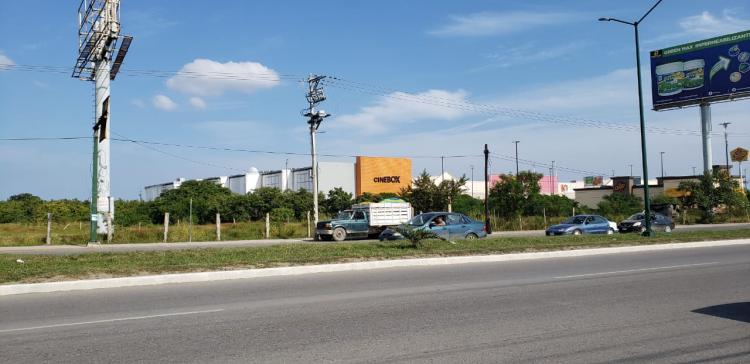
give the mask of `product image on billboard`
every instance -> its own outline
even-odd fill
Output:
[[[651,52],[651,70],[653,105],[654,110],[694,105],[701,103],[750,97],[750,31],[741,32],[677,46]]]

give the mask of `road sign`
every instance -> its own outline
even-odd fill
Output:
[[[731,158],[732,161],[737,162],[747,161],[748,159],[748,150],[740,147],[734,149],[730,152]]]

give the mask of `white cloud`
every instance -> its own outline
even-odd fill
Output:
[[[688,40],[692,41],[704,38],[713,37],[747,30],[750,26],[750,20],[740,18],[730,10],[724,10],[720,16],[715,15],[708,11],[704,11],[699,14],[683,18],[678,23],[681,30],[675,33],[666,34],[649,41],[649,43],[656,43],[679,40]]]
[[[15,65],[15,62],[5,55],[0,50],[0,70],[8,69],[10,65],[11,66]]]
[[[189,102],[194,108],[199,109],[206,109],[207,105],[205,101],[202,99],[198,97],[190,97]]]
[[[178,106],[172,99],[167,96],[159,94],[153,97],[152,103],[155,108],[167,111],[172,111],[176,110]]]
[[[202,96],[217,96],[230,91],[244,92],[248,93],[260,89],[274,87],[280,83],[280,78],[275,71],[257,62],[232,62],[222,63],[207,59],[196,59],[182,67],[178,74],[167,80],[167,86],[171,89],[191,95]]]
[[[374,105],[363,107],[359,113],[344,115],[335,118],[332,123],[332,127],[342,127],[355,128],[367,133],[379,133],[386,132],[398,124],[411,123],[422,120],[453,120],[472,113],[459,108],[448,106],[446,104],[454,105],[466,102],[467,92],[460,90],[454,92],[442,90],[428,90],[428,91],[416,94],[409,94],[402,92],[395,92],[379,98]]]
[[[520,64],[526,64],[551,60],[558,60],[565,59],[570,55],[578,52],[589,45],[587,42],[577,41],[572,42],[559,45],[543,46],[539,46],[533,42],[517,46],[507,47],[502,47],[499,51],[486,56],[490,63],[472,70],[472,72],[477,72],[492,69],[505,68]]]
[[[136,98],[131,101],[131,104],[135,106],[140,109],[142,109],[146,107],[145,103],[142,99]]]
[[[428,34],[439,36],[484,36],[501,35],[513,33],[541,26],[562,24],[574,21],[579,18],[579,15],[568,13],[548,13],[519,11],[499,12],[482,12],[466,15],[457,15],[451,16],[451,22],[445,26],[429,31]]]

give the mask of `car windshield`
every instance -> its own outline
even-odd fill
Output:
[[[352,217],[353,211],[347,210],[345,211],[341,211],[336,215],[335,219],[338,220],[350,220]]]
[[[585,221],[586,217],[584,216],[574,216],[567,219],[562,223],[567,224],[583,224]]]
[[[645,215],[642,213],[632,214],[628,219],[631,220],[643,220],[645,219]]]
[[[421,226],[426,224],[435,215],[431,214],[420,214],[416,216],[415,216],[407,222],[408,225],[413,226]]]

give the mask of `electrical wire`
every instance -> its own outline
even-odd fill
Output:
[[[640,125],[636,123],[615,123],[579,117],[564,116],[466,101],[461,101],[432,95],[428,96],[411,93],[361,82],[353,81],[336,76],[330,76],[320,82],[321,84],[344,90],[388,98],[403,101],[430,105],[495,116],[499,116],[581,127],[581,126],[631,132],[640,132]],[[258,72],[246,73],[178,71],[135,69],[122,69],[119,73],[128,76],[141,76],[163,78],[177,77],[243,81],[257,80],[268,81],[278,81],[282,79],[296,80],[303,83],[303,76],[292,74],[281,74]],[[6,64],[0,63],[0,70],[10,70],[61,73],[66,74],[70,73],[70,68],[53,66],[20,64]],[[667,135],[686,136],[702,136],[701,132],[696,130],[663,128],[650,126],[646,128],[648,132]],[[736,137],[750,137],[750,133],[732,133]],[[722,134],[717,132],[710,135],[719,136]]]

